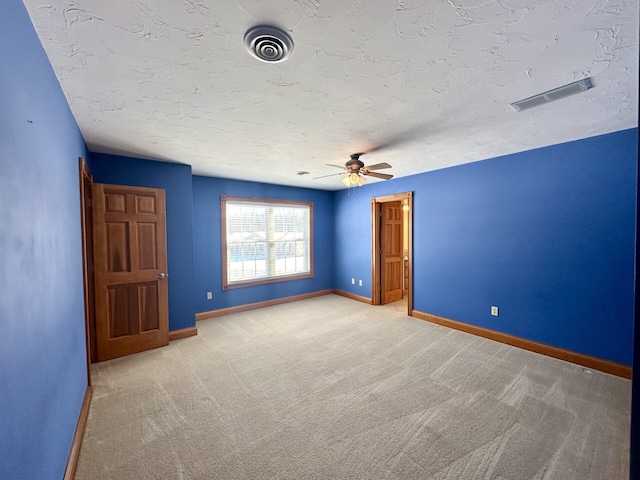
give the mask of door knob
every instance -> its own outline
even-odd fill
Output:
[[[163,273],[161,273],[156,276],[159,279],[164,279],[168,277],[170,275]]]

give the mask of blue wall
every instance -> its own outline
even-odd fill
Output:
[[[632,353],[637,129],[625,131],[363,187],[350,196],[343,190],[333,193],[193,176],[188,166],[93,154],[89,160],[96,181],[164,188],[167,192],[171,330],[193,326],[193,313],[336,287],[364,296],[371,296],[370,196],[414,191],[414,251],[415,309],[630,365]],[[6,0],[0,20],[0,319],[0,479],[60,479],[63,475],[87,383],[83,301],[77,156],[87,156],[85,144],[21,1]],[[314,201],[316,278],[221,292],[220,194]],[[634,393],[632,441],[638,443],[637,397]],[[500,306],[500,317],[489,317],[491,303]],[[363,287],[351,286],[350,278],[363,279]],[[207,302],[205,292],[214,291],[214,299]]]
[[[634,284],[634,259],[637,129],[624,131],[370,185],[357,189],[353,197],[345,191],[336,192],[336,288],[367,296],[371,296],[371,286],[356,287],[349,284],[352,276],[370,281],[371,261],[370,197],[408,191],[414,191],[414,309],[547,344],[629,365],[632,359]],[[500,317],[490,317],[490,305],[500,307]],[[354,252],[354,243],[363,246]]]
[[[630,454],[630,480],[636,480],[640,479],[640,292],[638,289],[638,281],[636,276],[635,291],[634,320],[634,341],[633,364],[632,391],[631,417]],[[636,272],[640,272],[640,246],[636,240],[635,252],[636,256],[635,261],[635,268]],[[640,238],[640,224],[636,219],[636,239]],[[640,198],[636,195],[636,212],[640,211]],[[636,182],[640,184],[640,172],[637,172]]]
[[[59,479],[63,477],[87,384],[80,217],[78,156],[86,156],[86,147],[57,80],[22,3],[17,0],[3,1],[0,22],[0,194],[0,479]]]
[[[334,240],[333,219],[334,209],[332,192],[314,190],[206,177],[193,176],[195,262],[195,309],[200,312],[274,299],[333,288]],[[221,221],[220,216],[220,195],[287,200],[312,201],[314,205],[314,279],[296,280],[222,291]],[[206,300],[206,294],[209,290],[213,293],[213,300]]]
[[[105,183],[165,189],[167,241],[167,255],[169,279],[169,329],[172,331],[195,326],[195,316],[193,290],[193,221],[191,167],[186,165],[146,160],[128,157],[91,153],[90,167],[96,183]]]

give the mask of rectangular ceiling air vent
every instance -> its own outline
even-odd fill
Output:
[[[587,90],[593,87],[592,86],[590,77],[574,82],[519,101],[509,104],[518,112],[567,97]]]

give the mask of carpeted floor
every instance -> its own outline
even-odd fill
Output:
[[[628,478],[630,381],[407,317],[404,306],[373,307],[334,295],[198,322],[198,336],[173,342],[167,347],[92,366],[93,398],[75,479],[225,479],[503,479],[612,480]]]

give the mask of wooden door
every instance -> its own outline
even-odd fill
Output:
[[[385,304],[397,301],[402,299],[403,291],[403,218],[402,205],[400,201],[386,202],[381,204],[381,230],[380,228],[381,239],[381,303]]]
[[[97,361],[102,361],[162,346],[168,345],[168,289],[166,254],[165,191],[160,189],[99,184],[93,184],[93,208]]]

